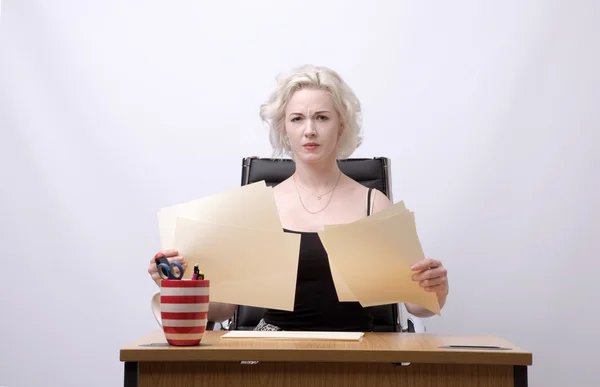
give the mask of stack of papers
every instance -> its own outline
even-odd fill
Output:
[[[163,249],[176,248],[189,265],[183,279],[190,279],[193,274],[192,266],[196,263],[210,281],[210,297],[212,301],[293,311],[300,242],[300,234],[285,233],[282,228],[274,198],[273,190],[262,181],[218,194],[209,196],[185,203],[161,209],[158,215],[159,227]]]
[[[379,212],[361,220],[348,224],[327,226],[318,234],[327,252],[339,301],[357,301],[364,307],[389,304],[399,302],[415,303],[439,315],[441,306],[435,293],[425,291],[412,277],[416,272],[410,269],[412,265],[425,258],[416,229],[414,213],[406,209],[404,202],[399,202]]]
[[[211,283],[210,297],[211,301],[293,311],[301,234],[283,232],[272,189],[262,181],[185,203],[164,208],[159,211],[158,218],[162,249],[176,248],[189,265],[184,278],[191,278],[193,265],[197,263]],[[364,307],[401,302],[415,303],[435,313],[441,313],[436,294],[427,292],[410,279],[414,273],[409,266],[425,258],[416,231],[414,215],[400,202],[367,218],[348,224],[330,225],[318,233],[327,252],[338,297],[341,302],[359,302]]]

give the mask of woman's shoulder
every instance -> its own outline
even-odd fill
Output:
[[[386,208],[392,203],[387,196],[381,191],[377,189],[371,189],[363,184],[349,177],[346,177],[345,186],[346,197],[353,202],[362,201],[365,203],[365,207],[369,202],[374,213]]]
[[[390,206],[392,203],[388,197],[380,190],[375,188],[370,188],[352,179],[351,179],[354,190],[361,193],[365,197],[366,201],[370,204],[372,211],[371,213],[375,213],[380,211]]]
[[[292,178],[291,177],[285,180],[284,180],[273,187],[273,191],[275,199],[280,209],[290,202],[290,199],[292,199],[295,192],[294,190],[295,188],[293,184]]]
[[[290,177],[282,181],[273,187],[274,194],[277,196],[286,195],[292,192],[292,188],[294,188],[292,180],[292,178]]]
[[[372,189],[359,182],[355,180],[350,177],[346,177],[347,183],[348,188],[356,192],[360,192],[361,194],[366,195],[371,191],[371,195],[373,195],[373,197],[380,197],[387,198],[387,196],[381,191],[375,188]]]

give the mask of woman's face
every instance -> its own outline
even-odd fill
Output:
[[[287,105],[285,114],[285,128],[289,141],[290,147],[296,161],[311,163],[317,162],[325,159],[336,158],[338,141],[341,130],[341,123],[338,115],[334,107],[333,100],[327,91],[312,89],[302,89],[295,92]]]

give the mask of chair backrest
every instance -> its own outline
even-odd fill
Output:
[[[390,160],[385,157],[376,157],[372,158],[355,158],[338,160],[339,169],[346,175],[369,188],[374,188],[379,190],[392,200],[392,195],[390,171]],[[252,157],[245,157],[242,163],[242,179],[241,184],[245,185],[264,180],[268,186],[275,186],[291,176],[295,170],[295,163],[289,159],[279,159]],[[400,330],[398,304],[371,307],[374,325],[373,330],[378,331],[396,332]],[[241,305],[237,308],[229,329],[238,330],[252,330],[257,325],[266,311],[262,308]]]

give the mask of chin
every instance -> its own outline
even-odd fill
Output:
[[[298,161],[309,164],[312,164],[331,160],[337,158],[333,154],[329,153],[313,152],[310,153],[302,152],[295,155],[295,160]]]

